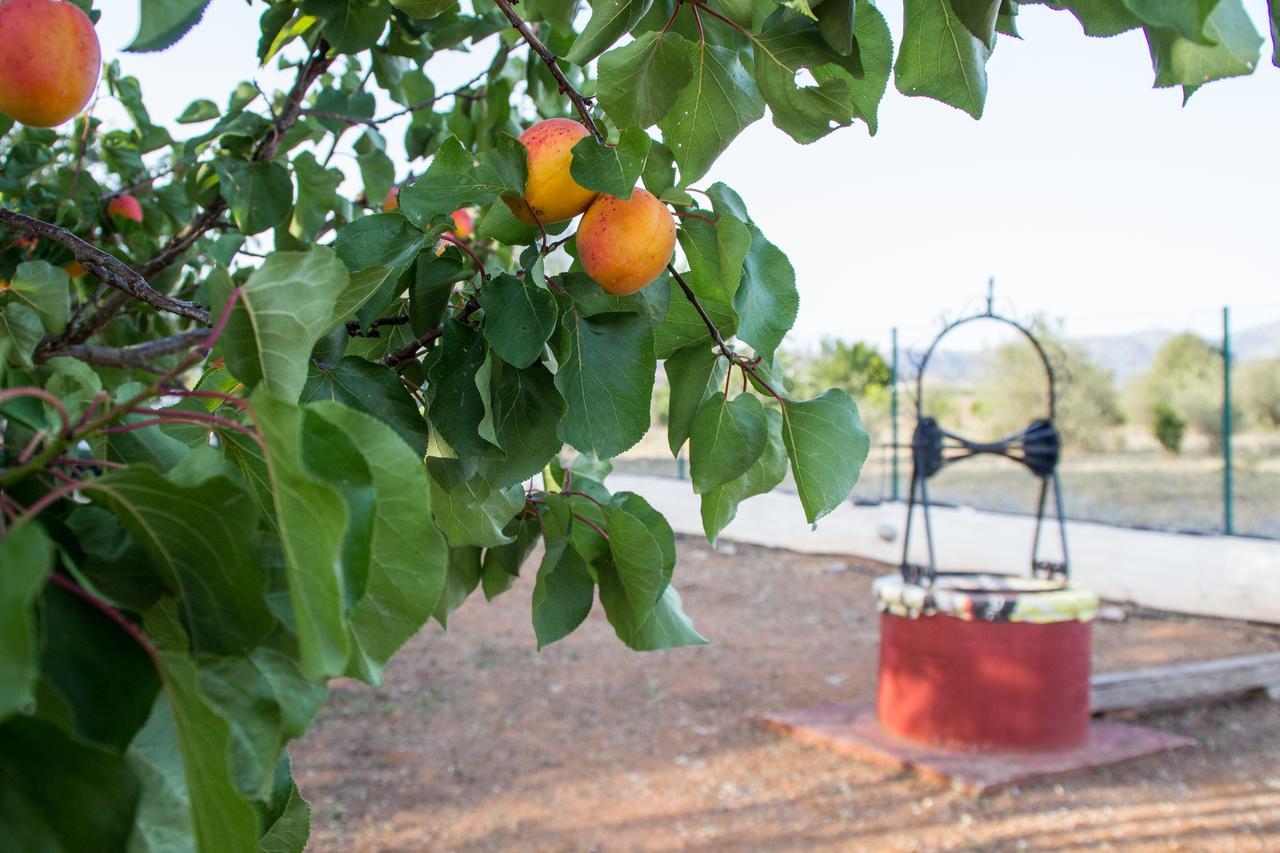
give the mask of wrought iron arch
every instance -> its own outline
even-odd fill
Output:
[[[916,405],[917,422],[912,439],[912,472],[901,566],[902,575],[908,582],[930,584],[938,572],[930,513],[928,480],[948,465],[981,455],[1001,456],[1023,465],[1041,481],[1031,557],[1032,576],[1064,580],[1069,576],[1069,557],[1061,486],[1058,469],[1061,451],[1061,439],[1056,426],[1057,406],[1057,380],[1051,359],[1040,340],[1028,326],[994,310],[992,288],[989,284],[986,310],[948,322],[933,340],[918,363]],[[1043,365],[1048,391],[1048,407],[1044,417],[1035,418],[1021,431],[994,441],[982,442],[968,439],[942,428],[937,419],[924,414],[926,373],[931,359],[942,340],[956,328],[981,320],[997,321],[1017,330],[1033,347]],[[1048,494],[1052,488],[1061,542],[1062,562],[1040,559],[1039,554]],[[916,504],[921,505],[929,564],[922,566],[909,561]]]

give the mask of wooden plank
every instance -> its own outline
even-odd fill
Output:
[[[1094,713],[1173,705],[1212,699],[1280,686],[1280,652],[1217,659],[1130,671],[1096,674],[1091,681],[1091,707]]]

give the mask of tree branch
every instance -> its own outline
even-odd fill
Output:
[[[172,336],[134,345],[121,347],[107,347],[81,344],[61,347],[55,355],[72,357],[90,364],[102,366],[143,369],[155,373],[163,373],[165,369],[152,365],[152,359],[186,351],[200,345],[210,335],[207,327],[186,331]]]
[[[601,142],[607,141],[593,120],[587,100],[573,87],[559,67],[556,56],[543,44],[530,27],[514,10],[509,0],[495,0],[496,4],[513,26],[543,61],[559,85],[560,92],[570,99],[582,118],[584,125]]]
[[[0,207],[0,224],[7,229],[43,238],[67,248],[84,267],[105,283],[127,295],[157,309],[206,324],[210,322],[209,311],[195,303],[175,300],[151,288],[145,277],[112,255],[89,244],[67,229]]]

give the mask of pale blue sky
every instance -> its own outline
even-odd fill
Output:
[[[1253,76],[1205,86],[1182,108],[1180,90],[1154,90],[1146,42],[1138,31],[1105,41],[1085,38],[1071,15],[1025,6],[1018,22],[1025,41],[1002,39],[989,65],[991,83],[985,117],[979,122],[936,102],[902,97],[891,88],[882,106],[879,136],[871,139],[861,126],[838,131],[812,146],[799,146],[763,119],[742,135],[706,180],[721,179],[738,189],[766,234],[792,257],[802,295],[797,340],[811,341],[824,334],[886,341],[889,327],[899,325],[907,342],[926,338],[938,314],[955,313],[983,294],[988,274],[996,276],[999,294],[1020,314],[1039,312],[1064,319],[1073,334],[1117,333],[1158,326],[1213,328],[1221,304],[1234,303],[1240,325],[1280,318],[1280,175],[1280,71],[1269,63],[1270,43],[1264,47],[1264,63]],[[188,38],[167,53],[139,56],[119,53],[137,29],[137,2],[113,0],[99,25],[105,54],[140,79],[156,120],[169,122],[196,96],[223,101],[234,82],[254,76],[266,87],[284,81],[278,71],[255,68],[258,5],[215,0],[206,18]],[[444,85],[465,79],[488,60],[492,41],[467,56],[432,63]],[[1257,27],[1266,34],[1265,0],[1244,0]],[[900,31],[900,4],[883,3],[892,28]],[[399,131],[389,134],[397,151]]]

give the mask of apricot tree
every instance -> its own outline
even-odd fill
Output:
[[[98,46],[84,28],[112,7],[92,0],[0,0],[0,348],[0,850],[301,850],[309,812],[292,780],[286,745],[307,730],[334,676],[380,684],[387,659],[431,617],[443,624],[471,594],[503,595],[541,542],[531,597],[532,640],[541,647],[567,636],[598,605],[622,642],[641,651],[703,642],[672,584],[676,549],[670,525],[639,495],[608,490],[609,461],[645,435],[658,362],[670,380],[669,440],[674,453],[686,445],[707,535],[714,539],[744,501],[792,477],[808,522],[815,522],[847,498],[869,446],[854,403],[842,390],[796,400],[781,381],[774,359],[800,305],[793,269],[731,188],[702,180],[739,132],[765,115],[801,144],[857,122],[873,133],[886,84],[981,115],[989,53],[1016,30],[1017,0],[904,0],[903,40],[895,55],[883,14],[868,0],[370,0],[260,0],[259,57],[292,73],[287,90],[268,94],[246,81],[220,102],[195,100],[169,129],[152,122],[140,84],[109,61],[99,88],[129,115],[120,127],[81,111],[98,74]],[[1185,87],[1252,70],[1262,43],[1237,0],[1052,0],[1094,36],[1144,29],[1159,85]],[[131,51],[167,50],[199,23],[209,0],[140,0],[141,28]],[[433,59],[461,50],[492,56],[473,80],[444,90],[432,79]],[[553,152],[519,136],[539,118],[568,129]],[[389,132],[401,133],[411,162],[397,166],[385,149]],[[333,167],[338,153],[352,156],[351,175]]]

